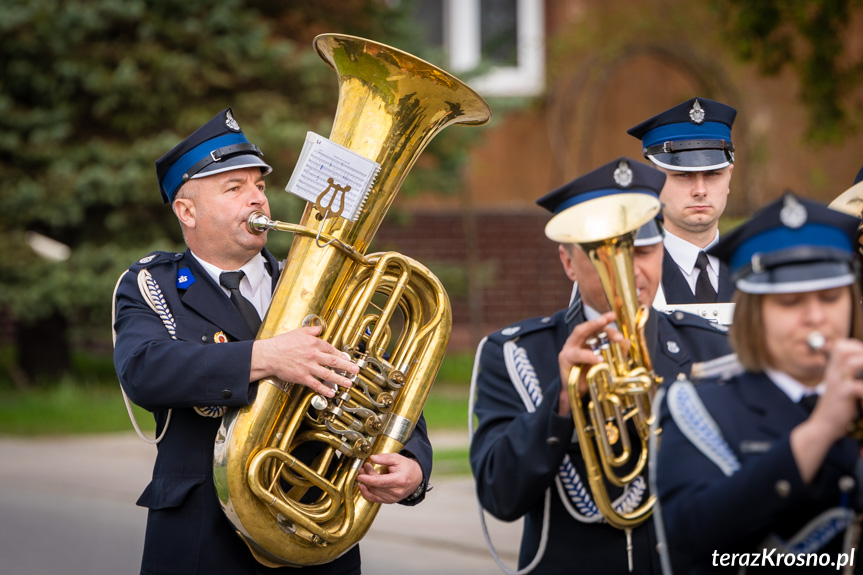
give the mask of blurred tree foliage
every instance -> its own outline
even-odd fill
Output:
[[[723,17],[729,42],[743,60],[756,62],[764,74],[776,74],[788,66],[793,67],[800,82],[799,96],[810,112],[808,136],[813,142],[835,142],[860,129],[860,102],[850,102],[849,97],[863,76],[863,54],[850,52],[846,47],[860,44],[848,41],[848,36],[854,32],[849,25],[853,20],[851,15],[857,13],[856,28],[858,35],[863,15],[863,0],[715,0],[717,11]]]
[[[410,15],[411,3],[379,0],[219,0],[0,0],[0,182],[0,309],[16,319],[19,379],[25,381],[40,373],[59,373],[67,366],[69,343],[109,338],[111,294],[119,275],[133,262],[153,249],[183,250],[181,234],[168,206],[161,205],[153,161],[223,108],[230,107],[249,139],[261,147],[275,172],[269,179],[272,212],[280,220],[297,221],[303,205],[281,192],[291,172],[307,130],[328,134],[338,96],[336,76],[311,49],[311,38],[322,32],[349,33],[378,40],[420,55],[421,47]],[[39,258],[26,242],[27,232],[36,232],[70,246],[72,255],[63,262]],[[452,186],[459,167],[446,155],[463,157],[458,145],[436,149],[442,158],[427,162],[438,170],[448,170],[439,187]],[[283,256],[290,242],[289,234],[275,234],[269,243],[273,252]]]

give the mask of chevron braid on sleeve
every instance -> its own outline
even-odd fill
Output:
[[[740,463],[735,454],[724,438],[719,427],[701,400],[693,384],[687,381],[677,381],[668,389],[667,402],[671,415],[685,437],[702,453],[721,469],[726,476],[731,476],[740,469]]]
[[[543,399],[541,386],[538,378],[525,349],[521,347],[517,347],[513,355],[514,364],[519,377],[522,383],[527,390],[529,395],[535,406],[539,406]]]
[[[593,518],[597,516],[599,512],[588,491],[572,463],[569,455],[566,455],[559,468],[559,477],[565,489],[571,500],[578,510],[578,512],[588,518]]]
[[[559,469],[559,478],[564,489],[581,517],[575,517],[580,520],[598,520],[601,516],[595,504],[587,487],[582,480],[571,460],[570,456],[566,455]],[[514,346],[511,359],[521,383],[524,387],[535,406],[539,406],[543,399],[542,390],[536,373],[525,348]],[[619,511],[626,513],[638,507],[642,500],[646,489],[646,482],[640,477],[628,485],[619,499],[614,502],[614,507]]]
[[[148,270],[142,269],[138,275],[138,282],[140,291],[147,299],[149,305],[157,314],[173,340],[177,340],[176,333],[176,323],[159,286]],[[227,408],[224,406],[203,406],[193,408],[199,415],[210,418],[219,418],[223,416]]]
[[[159,286],[148,270],[142,269],[139,273],[139,285],[143,277],[150,306],[158,315],[166,328],[172,339],[176,340],[176,323]]]

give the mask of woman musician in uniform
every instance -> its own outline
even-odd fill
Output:
[[[861,486],[860,446],[848,433],[857,421],[863,390],[863,315],[855,249],[860,219],[789,194],[766,207],[718,243],[710,252],[731,267],[735,290],[736,309],[729,337],[740,364],[735,370],[726,367],[694,384],[683,379],[671,386],[663,399],[660,424],[662,432],[655,470],[661,520],[675,563],[675,573],[837,572],[853,560],[855,571],[860,558],[849,553],[856,543]]]

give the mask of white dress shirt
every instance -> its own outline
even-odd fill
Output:
[[[765,368],[765,373],[776,386],[781,390],[795,403],[799,403],[803,396],[812,394],[814,392],[820,395],[824,392],[825,385],[823,382],[813,388],[804,385],[789,375],[771,368]]]
[[[238,270],[223,270],[218,267],[203,260],[193,253],[191,253],[230,299],[230,292],[225,288],[221,286],[219,278],[222,271],[243,271],[245,275],[240,283],[240,293],[253,304],[262,320],[272,300],[272,279],[266,268],[264,256],[259,253],[251,259]]]
[[[719,234],[705,247],[701,248],[683,239],[678,237],[666,230],[665,233],[664,244],[667,251],[679,268],[686,280],[693,294],[695,293],[695,284],[700,272],[695,266],[696,260],[700,251],[706,251],[719,241]],[[707,272],[712,286],[718,293],[718,282],[719,260],[714,256],[708,255],[708,261]]]

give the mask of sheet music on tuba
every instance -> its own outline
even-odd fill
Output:
[[[319,211],[325,214],[325,217],[340,216],[351,221],[356,221],[380,170],[380,164],[363,156],[320,135],[309,131],[295,169],[286,187],[286,191],[315,204]]]

